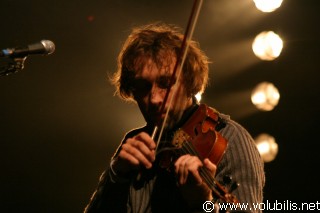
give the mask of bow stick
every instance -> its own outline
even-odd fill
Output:
[[[185,32],[181,45],[179,56],[177,56],[177,58],[175,66],[172,74],[170,79],[169,86],[167,90],[160,110],[161,114],[164,112],[167,100],[172,87],[176,85],[180,78],[184,62],[185,61],[189,46],[189,43],[192,37],[194,30],[200,11],[202,4],[202,0],[195,0],[192,8],[191,12]],[[168,107],[164,118],[162,122],[160,133],[159,133],[157,142],[156,143],[156,152],[161,138],[164,128],[168,118],[169,110],[170,109],[177,90],[175,90],[169,101],[169,107]],[[151,137],[154,139],[157,133],[159,128],[157,124],[154,129]]]

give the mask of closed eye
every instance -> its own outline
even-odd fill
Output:
[[[146,80],[147,79],[143,79],[137,78],[139,79],[135,79],[132,84],[132,90],[135,96],[137,95],[142,96],[140,95],[145,95],[150,91],[152,87],[152,83]]]
[[[162,89],[167,89],[171,86],[170,84],[171,76],[160,76],[157,80],[156,82],[158,87]],[[173,84],[176,82],[171,83]]]

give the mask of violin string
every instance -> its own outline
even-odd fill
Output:
[[[215,177],[213,177],[208,169],[204,167],[200,167],[199,170],[200,175],[208,185],[215,195],[224,200],[226,200],[226,197],[222,195],[226,193],[227,192],[221,192],[221,190],[217,183],[217,181]],[[197,152],[194,148],[192,144],[189,142],[185,141],[185,143],[183,143],[182,149],[186,150],[187,153],[191,153],[194,155],[199,157],[198,153]]]
[[[216,182],[215,178],[209,173],[208,169],[204,168],[205,167],[200,167],[199,171],[200,175],[204,178],[205,181],[214,192],[215,194],[221,198],[223,198],[223,196],[221,194],[217,189],[218,188]],[[185,150],[186,153],[190,153],[194,155],[199,157],[198,153],[196,151],[190,143],[191,142],[186,141],[183,143],[182,150]]]
[[[209,174],[208,170],[207,170],[202,167],[200,167],[200,171],[199,171],[202,175],[206,182],[208,184],[213,187],[214,187],[214,181],[212,179],[213,177]],[[195,156],[199,156],[198,155],[194,149],[190,144],[189,142],[184,143],[188,146],[184,146],[187,150],[188,148],[188,152],[194,154]]]

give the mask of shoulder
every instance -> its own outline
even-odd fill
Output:
[[[262,160],[254,140],[250,133],[242,125],[230,118],[230,116],[223,114],[218,115],[223,119],[226,124],[224,128],[220,130],[221,135],[226,139],[228,143],[227,148],[224,155],[224,159],[220,163],[222,167],[225,166],[232,167],[232,165],[236,167],[241,167],[240,165],[244,166],[247,169],[252,168],[252,171],[258,171],[262,172],[263,164]]]
[[[246,128],[245,128],[240,124],[234,120],[228,115],[220,113],[219,116],[223,121],[225,123],[225,127],[220,131],[223,136],[230,142],[239,141],[249,141],[253,142],[253,139],[251,135]]]
[[[228,141],[228,147],[227,145],[226,155],[233,158],[238,158],[239,162],[246,161],[260,161],[261,158],[252,135],[250,134],[248,130],[239,123],[232,119],[228,115],[220,114],[221,118],[224,120],[225,124],[226,124],[224,128],[220,130],[221,135]]]
[[[254,140],[249,132],[242,125],[235,121],[231,119],[229,115],[220,114],[221,118],[225,121],[226,125],[220,132],[221,134],[228,142],[227,148],[225,153],[224,158],[221,162],[221,166],[234,167],[243,167],[244,173],[257,173],[263,174],[263,163],[260,155]],[[253,176],[260,175],[256,174]]]
[[[218,180],[223,181],[223,177],[226,175],[230,176],[240,184],[240,186],[235,192],[236,196],[238,197],[241,202],[262,202],[263,197],[263,193],[262,193],[265,182],[264,168],[264,164],[259,153],[254,140],[250,134],[243,126],[226,115],[220,114],[221,118],[225,121],[226,125],[219,133],[224,136],[228,142],[227,148],[223,157],[219,165],[217,170],[217,174]]]

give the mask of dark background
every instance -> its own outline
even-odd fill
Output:
[[[162,21],[180,26],[185,28],[193,1],[155,0],[103,0],[77,1],[73,0],[61,1],[35,0],[23,1],[1,0],[0,7],[1,30],[0,49],[21,46],[37,42],[43,39],[53,40],[56,45],[56,51],[49,56],[33,55],[28,57],[23,70],[8,76],[0,76],[0,163],[1,167],[0,184],[0,212],[82,212],[96,186],[100,174],[106,167],[111,156],[125,132],[144,123],[135,104],[125,103],[113,95],[114,89],[106,79],[116,69],[116,58],[122,43],[130,31],[131,27],[156,21]],[[222,112],[229,114],[249,130],[253,137],[265,132],[275,137],[279,146],[279,152],[276,160],[265,164],[266,178],[265,201],[276,202],[317,202],[319,189],[318,176],[319,91],[318,86],[320,53],[319,0],[285,0],[280,8],[272,13],[263,13],[257,10],[251,0],[205,0],[195,31],[194,37],[213,62],[210,66],[210,85],[203,97],[203,102],[215,107]],[[257,59],[252,52],[251,44],[256,34],[266,30],[272,30],[280,35],[284,41],[284,48],[279,58],[268,62]],[[254,86],[263,81],[270,81],[279,89],[281,97],[279,104],[273,111],[267,112],[258,111],[250,102],[250,93]],[[7,63],[5,58],[0,58],[3,65]]]

